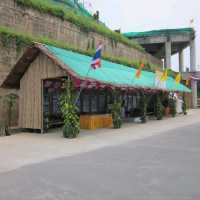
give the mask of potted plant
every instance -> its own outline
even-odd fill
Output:
[[[177,113],[176,110],[176,99],[173,97],[169,99],[170,113],[171,111],[172,117],[175,117]]]
[[[116,130],[117,129],[121,128],[122,124],[121,113],[121,102],[118,102],[116,101],[112,104],[111,109],[112,116],[113,122],[113,126]]]
[[[140,112],[141,120],[142,123],[146,123],[147,119],[146,120],[147,106],[147,100],[145,95],[142,91],[139,103]]]
[[[9,128],[13,125],[11,124],[12,120],[12,114],[13,108],[16,104],[17,96],[16,94],[12,94],[12,93],[5,96],[1,97],[0,98],[1,100],[2,98],[5,107],[7,108],[7,116],[5,116],[5,118],[4,123],[3,121],[1,125],[0,129],[1,127],[1,132],[5,132],[4,133],[5,136],[9,136],[11,135],[10,132]]]
[[[156,116],[157,120],[162,120],[163,116],[164,107],[163,107],[159,94],[157,94],[156,99]]]
[[[78,113],[78,109],[75,104],[75,93],[72,84],[72,83],[69,79],[64,82],[64,88],[65,88],[63,93],[61,96],[60,105],[61,103],[61,110],[63,117],[64,121],[63,134],[64,138],[76,138],[78,135],[80,131],[80,123]]]
[[[163,101],[164,111],[165,116],[168,117],[170,113],[169,99],[168,96],[165,96]]]

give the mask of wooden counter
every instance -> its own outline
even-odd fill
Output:
[[[105,115],[81,115],[80,118],[80,125],[81,129],[85,129],[94,130],[100,128],[111,128],[113,126],[112,115],[108,114],[103,114]]]

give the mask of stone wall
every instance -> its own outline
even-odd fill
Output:
[[[21,51],[17,51],[16,46],[16,42],[13,40],[8,42],[6,46],[2,43],[1,36],[0,38],[0,85],[1,85],[3,81],[16,62],[16,61],[22,54],[24,50],[25,49],[21,49]],[[3,126],[8,123],[8,112],[9,108],[8,104],[5,100],[5,96],[9,94],[13,94],[18,95],[18,91],[15,90],[5,89],[0,88],[0,127]],[[17,126],[18,122],[18,100],[15,102],[17,102],[11,110],[11,125],[13,126]]]
[[[13,106],[11,108],[9,105],[8,97],[4,98],[6,97],[4,96],[11,94],[15,94],[17,96],[18,91],[14,90],[1,89],[0,87],[0,129],[3,125],[3,127],[8,124],[10,123],[12,125],[10,126],[14,126],[14,127],[18,125],[18,96],[15,100],[15,102]],[[9,121],[9,112],[11,113],[10,117],[10,122]],[[5,99],[7,98],[7,100]]]
[[[157,65],[162,65],[161,61],[154,57],[149,54],[141,52],[133,48],[127,46],[121,43],[116,43],[109,39],[99,34],[92,32],[85,32],[75,25],[48,14],[41,13],[36,10],[29,8],[20,7],[16,4],[15,0],[0,0],[0,25],[4,25],[9,27],[14,28],[19,31],[24,32],[30,33],[34,35],[41,35],[49,37],[49,38],[59,40],[72,45],[83,50],[87,50],[88,48],[93,46],[100,41],[104,41],[104,52],[108,55],[118,57],[124,57],[133,60],[147,60],[151,63]]]
[[[0,84],[1,86],[2,82],[12,68],[16,62],[16,59],[17,61],[19,55],[18,54],[16,48],[16,43],[13,39],[13,41],[8,41],[10,42],[6,44],[6,46],[3,44],[2,39],[0,36]]]

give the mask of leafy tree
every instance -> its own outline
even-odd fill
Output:
[[[121,128],[122,124],[121,112],[122,108],[120,107],[122,107],[121,102],[118,97],[118,95],[115,91],[113,94],[114,98],[114,102],[111,107],[111,111],[112,115],[113,123],[114,128],[117,129]]]
[[[172,96],[169,100],[169,105],[172,116],[173,117],[175,117],[177,113],[176,110],[176,99],[173,97]]]

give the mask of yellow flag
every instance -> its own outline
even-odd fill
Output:
[[[162,81],[166,81],[168,78],[168,69],[165,69],[165,70],[162,75],[161,80]]]
[[[186,86],[189,86],[189,81],[191,80],[187,79],[186,82]]]
[[[176,76],[175,80],[176,84],[179,84],[181,80],[181,73],[178,73]]]

